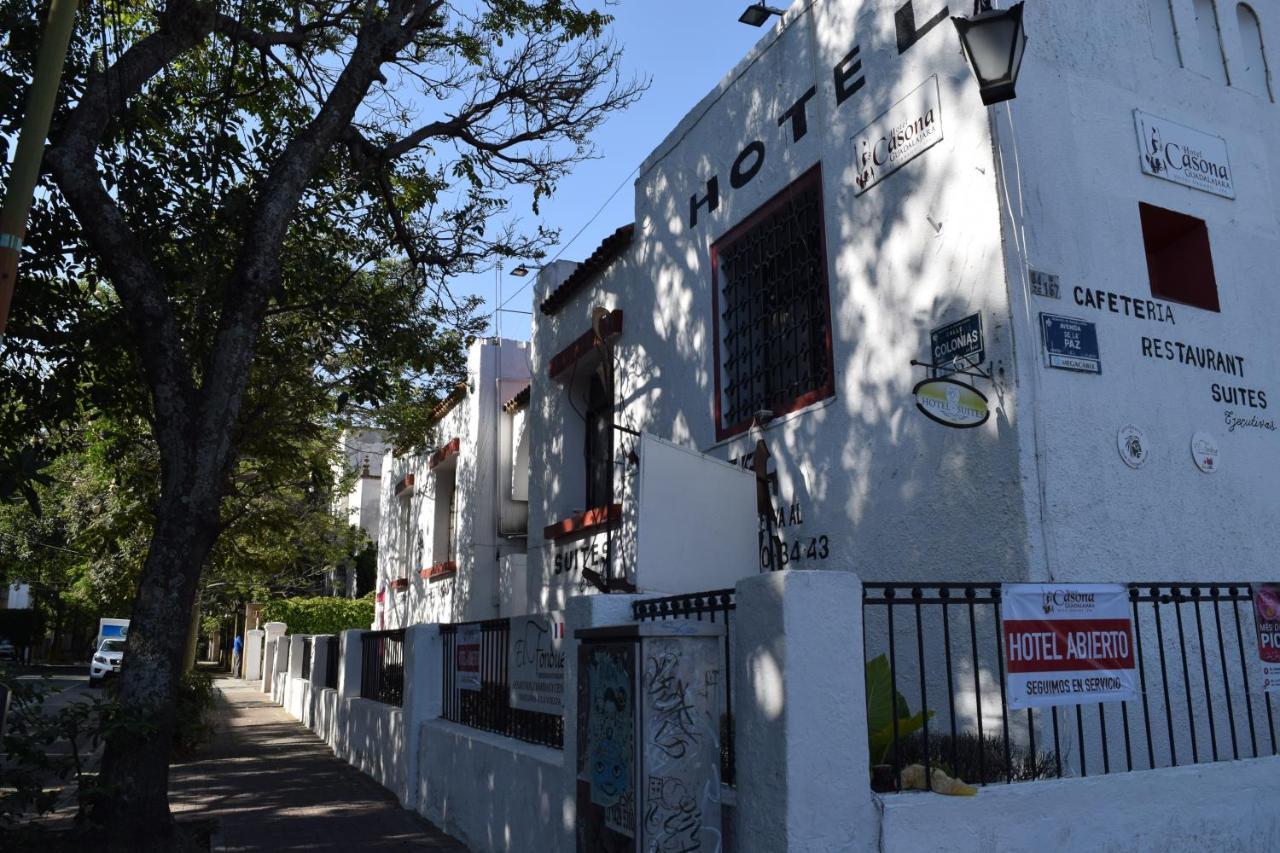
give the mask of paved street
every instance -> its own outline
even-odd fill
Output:
[[[223,851],[390,851],[409,850],[465,852],[466,848],[411,812],[402,809],[389,792],[336,757],[326,745],[256,689],[237,679],[221,678],[216,683],[221,693],[216,740],[199,760],[173,767],[171,775],[171,805],[178,819],[217,819]]]

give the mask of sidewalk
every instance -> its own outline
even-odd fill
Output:
[[[174,815],[181,819],[214,819],[219,821],[222,851],[444,851],[466,853],[466,848],[399,804],[387,790],[334,756],[330,748],[256,689],[240,679],[222,678],[215,683],[221,692],[215,740],[198,760],[171,768],[170,799]]]

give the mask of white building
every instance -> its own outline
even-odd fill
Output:
[[[373,543],[378,543],[380,511],[379,498],[382,463],[388,448],[384,432],[379,429],[344,430],[340,438],[340,451],[347,471],[357,471],[357,477],[348,493],[340,498],[337,510],[340,515],[349,519],[351,524],[360,528]]]
[[[340,518],[363,531],[368,540],[367,545],[376,550],[379,536],[381,467],[387,448],[384,431],[378,429],[366,428],[343,430],[339,437],[340,466],[335,468],[335,477],[341,479],[354,472],[355,478],[350,488],[335,501],[333,511]],[[355,553],[331,573],[328,582],[331,590],[353,597],[367,593],[371,579],[367,577],[361,583],[359,567],[367,558]]]
[[[527,449],[523,449],[523,416],[516,405],[505,408],[529,383],[529,344],[505,339],[484,339],[469,350],[466,381],[433,413],[438,420],[432,445],[405,456],[385,455],[381,484],[376,627],[398,627],[421,622],[449,622],[526,612],[524,555],[527,518]]]
[[[779,547],[758,538],[759,563],[740,566],[740,576],[772,566],[853,570],[865,579],[1140,580],[1172,576],[1218,579],[1260,569],[1280,546],[1274,521],[1280,456],[1270,381],[1280,364],[1273,325],[1280,299],[1264,275],[1280,259],[1274,178],[1280,120],[1253,10],[1244,4],[1199,0],[1029,3],[1026,26],[1034,43],[1012,103],[984,108],[942,1],[842,2],[795,2],[781,21],[669,134],[639,169],[634,224],[617,230],[582,265],[550,265],[540,274],[535,318],[530,549],[531,600],[553,606],[603,560],[607,507],[621,500],[620,475],[608,495],[605,471],[623,472],[637,430],[720,459],[748,465],[758,438],[767,445]],[[969,390],[945,383],[912,395],[929,368],[968,346],[980,377],[954,376],[985,396],[990,417],[974,428],[958,429],[935,420],[978,419],[983,405]],[[602,342],[611,348],[617,386],[609,396],[593,368]],[[1280,26],[1279,10],[1266,6],[1261,33]],[[577,523],[577,537],[561,548],[563,526]],[[583,460],[595,454],[598,475],[587,478]]]
[[[0,609],[26,609],[31,608],[30,585],[22,582],[16,582],[0,586]]]

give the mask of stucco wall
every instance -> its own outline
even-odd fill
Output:
[[[369,699],[355,698],[342,701],[344,718],[341,722],[346,734],[342,742],[344,747],[339,756],[403,799],[407,778],[406,730],[402,709]]]
[[[385,627],[491,618],[498,614],[499,558],[524,551],[524,539],[510,534],[525,511],[525,503],[511,500],[510,444],[503,444],[497,433],[502,423],[512,417],[499,407],[529,380],[528,344],[504,339],[500,347],[487,340],[474,343],[468,354],[468,393],[444,416],[434,430],[431,446],[402,456],[387,453],[381,485],[381,528],[378,561],[378,589],[387,590],[379,609]],[[439,479],[451,470],[457,490],[454,552],[442,553],[437,543],[437,494]],[[455,438],[459,439],[459,452],[433,472],[429,465],[432,453]],[[420,571],[448,560],[457,562],[456,575],[422,578]],[[412,495],[395,496],[395,486],[410,472],[415,479]],[[408,576],[408,589],[400,593],[390,588],[391,580]],[[505,511],[507,525],[500,528],[496,505]]]
[[[867,579],[951,577],[1026,578],[1029,571],[1016,410],[1017,400],[995,166],[989,122],[950,24],[943,20],[900,51],[897,22],[902,1],[793,3],[780,29],[768,29],[758,46],[701,101],[642,165],[636,185],[636,232],[629,251],[552,316],[535,314],[534,435],[532,453],[530,576],[546,578],[554,549],[537,537],[543,525],[574,510],[581,451],[581,393],[571,404],[563,384],[547,379],[545,363],[588,328],[592,306],[624,309],[624,328],[618,342],[617,422],[726,459],[741,458],[763,437],[779,484],[774,508],[787,511],[783,541],[801,544],[798,567],[854,570]],[[711,245],[792,182],[820,163],[836,395],[726,441],[717,441],[714,412],[716,363]],[[917,412],[911,390],[926,373],[909,362],[930,357],[929,330],[974,313],[981,313],[992,382],[975,381],[990,399],[991,418],[978,429],[953,431]],[[860,195],[853,138],[936,74],[943,139]],[[691,222],[691,198],[704,199],[712,177],[718,180],[718,205]],[[787,117],[811,87],[803,136]],[[555,288],[564,272],[551,269],[539,283],[539,301]],[[923,28],[938,4],[916,1],[915,20]],[[756,154],[740,155],[757,141],[764,146],[763,163],[755,170]],[[852,93],[839,103],[837,87]]]
[[[418,811],[475,851],[526,851],[530,853],[572,852],[574,806],[570,775],[564,770],[564,754],[559,750],[533,745],[440,720],[423,723],[420,749]]]
[[[1004,106],[994,109],[1015,214],[1007,226],[1012,270],[1020,263],[1013,245],[1024,229],[1029,266],[1060,276],[1062,298],[1024,297],[1022,281],[1012,283],[1020,381],[1035,401],[1040,457],[1024,459],[1030,501],[1028,513],[1048,544],[1036,563],[1062,580],[1257,579],[1280,545],[1280,529],[1274,524],[1280,456],[1280,430],[1227,427],[1226,411],[1275,423],[1280,362],[1274,323],[1280,304],[1271,273],[1280,259],[1275,183],[1280,170],[1280,108],[1268,98],[1205,77],[1202,62],[1220,62],[1216,41],[1202,57],[1191,0],[1173,0],[1185,69],[1151,28],[1152,16],[1168,15],[1169,0],[1123,3],[1091,1],[1027,4],[1026,25],[1031,37],[1010,119]],[[1138,208],[1140,201],[1200,218],[1207,223],[1221,312],[1166,302],[1174,322],[1125,316],[1122,303],[1082,304],[1085,290],[1151,300]],[[1234,175],[1236,199],[1225,198],[1143,174],[1133,113],[1137,109],[1224,139]],[[1100,377],[1045,368],[1036,321],[1043,310],[1096,322],[1103,369]],[[1244,377],[1142,355],[1143,337],[1184,342],[1244,358]],[[1116,448],[1117,432],[1130,423],[1146,434],[1150,459],[1137,471],[1125,466]],[[1207,475],[1193,465],[1190,442],[1197,429],[1213,434],[1221,450],[1219,469]],[[1212,383],[1265,390],[1269,409],[1213,402]],[[1280,66],[1280,9],[1273,3],[1253,3],[1266,35],[1272,71]],[[1230,62],[1242,64],[1234,2],[1217,1],[1222,41]]]
[[[1012,853],[1016,851],[1097,851],[1101,853],[1212,853],[1219,851],[1263,851],[1280,849],[1280,815],[1274,807],[1280,800],[1280,759],[1272,758],[1067,780],[984,787],[976,797],[950,797],[921,793],[883,797],[882,853]]]

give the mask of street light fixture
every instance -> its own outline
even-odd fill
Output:
[[[509,274],[514,277],[526,277],[530,272],[530,268],[523,263],[511,270]]]
[[[783,10],[767,5],[761,0],[760,2],[750,5],[744,10],[739,18],[739,22],[756,27],[762,26],[773,15],[781,16],[785,14]]]
[[[1023,2],[1018,2],[1006,10],[993,10],[991,0],[975,0],[973,18],[952,17],[971,67],[978,82],[982,102],[987,106],[1015,98],[1015,87],[1027,40],[1023,25]]]

